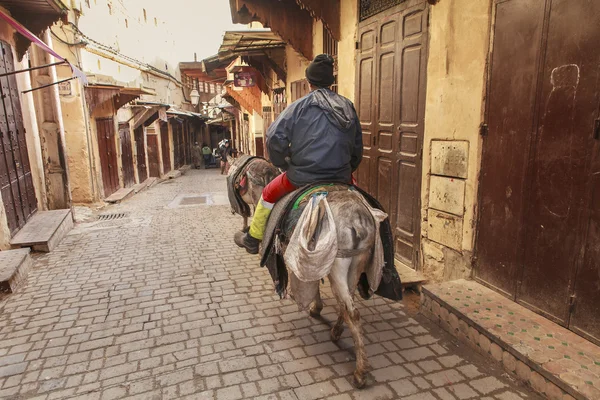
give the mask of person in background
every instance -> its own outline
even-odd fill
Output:
[[[249,232],[240,231],[235,233],[234,240],[237,245],[253,255],[258,253],[268,219],[274,204],[285,195],[305,185],[320,182],[345,182],[349,184],[353,182],[353,173],[358,167],[361,161],[363,148],[361,127],[355,108],[350,100],[330,90],[331,86],[334,82],[334,59],[329,55],[321,54],[314,59],[306,70],[306,77],[310,84],[311,92],[286,108],[268,129],[266,137],[266,148],[272,163],[285,172],[269,183],[263,190],[260,202],[256,207]]]
[[[201,164],[202,156],[202,149],[198,142],[195,142],[194,147],[193,145],[192,151],[194,166],[195,169],[199,169]]]
[[[231,155],[231,146],[229,140],[226,140],[224,144],[220,149],[221,163],[221,175],[227,174],[229,169],[229,164],[228,159]]]
[[[211,162],[212,151],[211,150],[209,146],[205,143],[203,143],[202,149],[202,153],[204,161],[204,165],[205,169],[207,169]]]

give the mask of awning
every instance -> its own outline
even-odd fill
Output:
[[[227,94],[235,100],[239,104],[245,109],[251,112],[256,112],[262,116],[261,92],[258,86],[242,88],[241,90],[236,90],[231,86],[226,86]]]
[[[219,56],[225,58],[230,58],[234,56],[242,57],[244,61],[259,71],[265,77],[270,76],[265,72],[266,67],[272,69],[282,81],[286,82],[286,57],[285,52],[286,42],[281,39],[278,35],[269,30],[255,30],[250,31],[226,31],[219,49]]]
[[[267,0],[230,0],[230,5],[232,17],[232,22],[236,23],[247,24],[254,21],[260,21],[264,27],[271,28],[272,31],[276,33],[307,59],[312,61],[313,55],[313,17],[308,10],[299,6],[296,1],[292,0],[271,1]],[[332,2],[338,3],[339,0],[332,0]],[[326,7],[329,7],[329,0]]]
[[[12,17],[1,10],[0,11],[0,18],[6,22],[10,25],[19,33],[29,40],[34,44],[42,49],[58,60],[62,61],[68,64],[72,70],[73,76],[79,79],[83,84],[87,84],[87,78],[85,74],[80,70],[71,64],[64,58],[58,54],[45,43],[34,34],[26,28],[19,22]]]
[[[152,95],[156,93],[145,88],[127,87],[111,85],[99,85],[89,85],[85,87],[86,100],[89,108],[90,114],[98,107],[110,101],[114,101],[114,105],[115,109],[119,109],[126,104],[138,98],[142,95]]]

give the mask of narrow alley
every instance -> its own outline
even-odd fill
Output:
[[[403,303],[393,303],[377,298],[359,303],[372,368],[371,382],[366,390],[354,390],[349,379],[354,366],[353,344],[347,330],[337,345],[329,341],[329,328],[336,318],[332,296],[325,283],[325,308],[321,319],[311,319],[289,300],[280,300],[274,294],[268,272],[258,266],[258,259],[233,245],[232,236],[242,220],[229,212],[224,179],[216,170],[189,170],[182,176],[157,185],[120,204],[109,206],[76,226],[53,252],[34,255],[34,265],[23,289],[0,302],[0,398],[5,399],[224,399],[390,399],[395,398],[435,400],[478,398],[492,400],[538,399],[529,389],[518,385],[501,369],[474,352],[422,316],[411,305],[410,295]]]

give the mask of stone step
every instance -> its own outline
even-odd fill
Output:
[[[13,238],[10,243],[13,248],[21,248],[30,247],[35,251],[46,252],[50,252],[57,246],[73,227],[73,221],[72,214],[70,209],[62,209],[60,210],[38,211]]]
[[[164,179],[174,179],[180,177],[182,174],[183,173],[179,170],[173,170],[175,171],[171,171],[164,176]]]
[[[401,261],[395,260],[395,266],[397,270],[404,288],[409,287],[416,287],[418,290],[422,284],[426,282],[426,278],[419,272],[407,266],[403,263]]]
[[[600,399],[600,347],[509,299],[473,281],[465,280],[459,280],[433,285],[426,285],[422,287],[421,312],[479,352],[494,359],[503,365],[505,369],[550,399]]]
[[[145,181],[147,189],[148,188],[150,188],[158,183],[158,178],[156,177],[150,177]]]
[[[104,200],[105,202],[112,203],[118,203],[134,195],[134,188],[132,187],[128,187],[130,188],[122,188],[117,191]]]
[[[24,249],[18,249],[14,250],[0,251],[0,298],[7,294],[16,292],[20,287],[24,285],[27,279],[28,272],[32,263],[29,247]]]

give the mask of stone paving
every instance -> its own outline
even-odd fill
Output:
[[[258,266],[258,257],[247,254],[233,245],[232,235],[241,225],[241,218],[231,215],[223,200],[226,180],[215,171],[189,171],[182,177],[162,183],[118,205],[102,209],[102,214],[119,213],[121,218],[79,224],[51,254],[37,254],[24,289],[0,302],[0,399],[234,399],[251,398],[274,399],[389,399],[396,398],[434,400],[481,398],[489,400],[538,399],[529,389],[518,385],[498,367],[459,344],[445,332],[411,310],[407,303],[393,303],[379,299],[359,302],[368,354],[373,368],[371,386],[362,390],[353,389],[349,379],[354,366],[353,346],[347,330],[337,345],[329,341],[329,328],[336,319],[333,299],[326,283],[324,290],[325,307],[322,319],[311,319],[288,300],[281,301],[274,294],[268,272]],[[203,195],[208,201],[174,207],[174,199]]]

